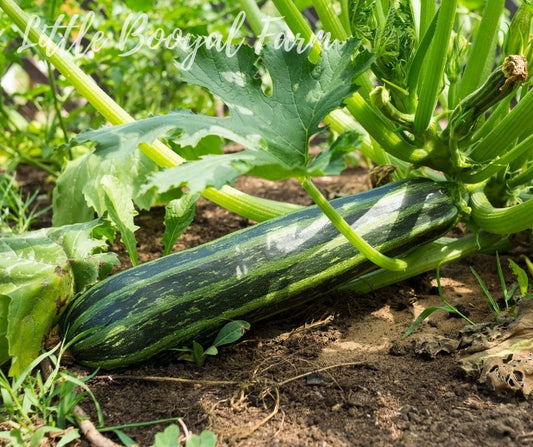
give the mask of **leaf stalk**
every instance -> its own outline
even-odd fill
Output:
[[[299,179],[305,190],[311,197],[315,203],[330,220],[333,224],[348,240],[358,251],[364,255],[371,261],[378,266],[388,270],[397,271],[405,270],[408,264],[402,260],[388,257],[377,250],[361,238],[347,222],[343,219],[312,182],[309,177]]]

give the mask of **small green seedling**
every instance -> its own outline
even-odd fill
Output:
[[[212,432],[208,430],[204,430],[198,435],[189,433],[179,418],[170,418],[172,419],[156,420],[145,422],[127,424],[113,427],[99,427],[98,429],[101,433],[108,432],[114,433],[125,447],[139,445],[135,440],[131,438],[122,431],[124,429],[138,428],[158,424],[178,421],[183,427],[183,434],[178,426],[174,423],[166,427],[163,431],[156,434],[154,440],[152,447],[215,447],[217,442],[216,435]]]
[[[511,259],[508,260],[510,268],[516,278],[516,283],[512,285],[510,289],[507,288],[503,271],[498,253],[496,255],[497,269],[504,301],[505,305],[505,311],[511,315],[515,315],[516,307],[520,299],[528,299],[533,298],[533,294],[528,293],[529,281],[526,271],[523,269]],[[503,311],[498,302],[490,292],[486,284],[473,267],[470,267],[473,274],[476,278],[483,291],[491,310],[495,317],[499,316]],[[519,297],[515,296],[517,291],[521,292]]]
[[[426,308],[417,318],[404,334],[403,338],[407,337],[413,333],[423,321],[436,311],[441,310],[449,313],[454,314],[462,318],[472,325],[475,323],[467,317],[454,306],[448,302],[444,296],[441,285],[440,276],[440,268],[437,268],[436,273],[436,277],[439,297],[443,304],[443,306],[434,306]]]
[[[248,322],[241,320],[236,320],[228,323],[220,330],[213,343],[213,344],[205,349],[200,343],[193,341],[193,344],[191,348],[180,348],[175,350],[182,352],[179,356],[179,360],[185,360],[197,363],[195,364],[202,367],[205,362],[207,356],[213,356],[218,354],[218,347],[233,343],[238,340],[250,329],[250,325]]]
[[[156,434],[154,443],[151,447],[179,447],[183,445],[186,447],[215,447],[217,440],[215,434],[208,430],[202,431],[200,435],[191,435],[186,438],[183,444],[180,440],[180,428],[174,424],[167,427],[163,432]]]

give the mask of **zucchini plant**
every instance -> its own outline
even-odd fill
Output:
[[[74,303],[63,324],[67,337],[93,327],[95,333],[73,347],[82,362],[112,366],[138,361],[178,343],[210,335],[221,322],[200,314],[195,321],[169,321],[171,312],[194,313],[199,291],[210,280],[216,287],[236,286],[237,297],[214,293],[211,302],[219,317],[235,318],[250,314],[255,319],[273,314],[281,297],[298,302],[300,289],[311,297],[323,287],[339,286],[374,265],[384,268],[361,278],[380,278],[378,286],[441,264],[454,256],[437,248],[451,243],[444,238],[405,256],[413,246],[416,226],[407,225],[401,211],[373,214],[390,225],[383,235],[358,226],[320,194],[312,177],[338,174],[345,166],[346,153],[357,150],[369,164],[396,166],[395,180],[422,176],[428,180],[400,182],[374,192],[388,204],[388,190],[423,190],[429,193],[406,206],[406,212],[433,206],[438,197],[444,197],[451,217],[442,228],[437,220],[427,222],[442,234],[460,219],[480,237],[454,241],[459,254],[505,244],[507,235],[531,229],[533,172],[533,96],[528,74],[533,51],[530,37],[533,9],[526,1],[509,21],[503,0],[488,0],[475,11],[457,0],[439,2],[412,0],[341,1],[339,15],[335,3],[311,0],[323,28],[336,40],[323,45],[306,19],[291,0],[272,0],[289,30],[309,44],[305,49],[264,33],[265,17],[253,0],[240,1],[256,38],[264,37],[264,46],[235,45],[225,52],[204,43],[193,55],[186,44],[175,48],[181,81],[207,89],[223,100],[229,114],[223,117],[206,116],[182,110],[136,122],[75,65],[70,56],[29,23],[28,18],[12,0],[0,0],[0,6],[59,70],[114,126],[81,134],[74,144],[95,144],[86,155],[70,162],[58,181],[55,193],[54,224],[61,225],[92,218],[95,212],[110,217],[118,227],[135,263],[134,212],[171,199],[182,201],[180,206],[192,209],[198,194],[253,220],[267,222],[197,250],[190,251],[161,260],[116,276],[95,287]],[[331,278],[315,272],[306,281],[295,275],[276,280],[280,270],[273,259],[243,276],[251,280],[250,297],[243,293],[242,266],[234,264],[232,276],[222,267],[211,268],[217,251],[231,255],[227,240],[237,247],[255,241],[244,254],[264,253],[268,231],[281,231],[276,224],[304,221],[311,212],[328,227],[330,240],[345,245],[348,254],[324,261]],[[296,206],[247,196],[229,186],[244,173],[272,180],[297,178],[321,211],[295,211]],[[198,157],[179,156],[181,148],[202,146],[215,137],[243,145],[243,151]],[[130,322],[146,330],[160,319],[171,326],[158,341],[147,333],[147,343],[136,355],[126,337]],[[325,131],[324,123],[329,127],[332,144],[315,156],[310,150],[311,136]],[[191,272],[206,266],[214,272],[191,292]],[[290,246],[288,259],[311,269],[309,257]],[[371,205],[353,205],[374,213],[381,200]],[[157,301],[157,295],[174,297],[167,304]],[[152,278],[156,272],[174,279],[167,281]],[[436,235],[431,231],[420,240],[429,243]],[[129,310],[139,304],[141,321]],[[227,313],[219,307],[218,297],[228,304]],[[498,39],[504,22],[506,31],[504,41]],[[435,248],[430,261],[419,261]],[[268,298],[269,283],[274,287],[271,303]],[[320,238],[315,247],[327,246],[328,242]],[[68,211],[59,206],[66,202],[73,204]],[[168,249],[176,239],[167,236]],[[154,312],[148,303],[155,298]]]

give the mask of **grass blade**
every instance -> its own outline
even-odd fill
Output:
[[[489,304],[493,311],[496,315],[500,314],[501,312],[500,308],[498,304],[494,299],[488,288],[483,280],[477,272],[471,265],[470,268],[473,274],[477,280],[484,293],[487,298]]]

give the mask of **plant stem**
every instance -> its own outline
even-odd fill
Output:
[[[505,0],[487,0],[479,27],[473,43],[469,52],[468,58],[463,76],[460,82],[458,92],[460,98],[464,98],[470,93],[474,91],[488,76],[492,69],[495,55],[495,48],[497,40],[501,16],[503,12],[505,4]]]
[[[482,163],[495,158],[505,151],[511,142],[523,135],[529,136],[533,131],[533,121],[530,116],[533,116],[533,90],[530,90],[518,103],[511,111],[508,115],[504,117],[498,125],[491,131],[477,144],[469,155],[470,158],[476,162]]]
[[[349,0],[340,0],[341,9],[340,18],[339,16],[340,22],[341,22],[345,32],[349,35],[351,35],[350,10],[349,12]]]
[[[511,189],[513,189],[518,186],[533,181],[533,164],[532,164],[520,174],[514,177],[508,181],[508,184]]]
[[[436,2],[433,0],[421,0],[420,26],[419,32],[419,36],[424,36],[430,25],[435,15],[436,7]]]
[[[382,4],[381,0],[377,0],[374,4],[375,18],[378,24],[378,29],[384,29],[386,22],[386,14],[383,8],[383,4]]]
[[[494,129],[509,112],[511,104],[513,97],[509,96],[500,101],[491,111],[490,115],[487,120],[482,123],[480,128],[475,130],[471,138],[467,140],[469,145],[473,145],[475,142],[479,141],[483,138],[493,129]]]
[[[240,0],[241,6],[246,15],[246,18],[254,34],[258,36],[262,34],[264,24],[262,20],[262,14],[255,0]]]
[[[309,60],[313,63],[317,63],[321,50],[321,46],[312,30],[292,0],[272,0],[279,13],[283,16],[286,23],[294,34],[304,38],[306,42],[312,43],[312,47],[309,56]]]
[[[533,228],[533,200],[529,200],[513,206],[505,208],[496,208],[490,203],[481,187],[479,187],[472,192],[470,198],[470,203],[472,210],[471,217],[476,226],[491,233],[503,235],[521,232],[528,229]]]
[[[397,271],[407,269],[407,264],[403,260],[387,257],[378,251],[360,237],[354,230],[337,212],[313,183],[310,178],[307,177],[299,180],[306,191],[312,198],[315,203],[330,220],[333,224],[348,240],[357,250],[375,264],[388,270]]]
[[[129,123],[136,121],[98,86],[95,81],[78,67],[69,53],[60,48],[45,34],[38,27],[18,5],[12,0],[0,0],[0,7],[11,19],[21,31],[25,32],[31,42],[45,55],[46,59],[56,67],[75,88],[84,97],[113,125]],[[224,202],[230,211],[234,210],[228,207],[234,204],[238,205],[236,212],[245,212],[245,217],[259,221],[278,216],[294,210],[294,205],[264,199],[246,195],[230,187],[224,187],[220,191],[213,188],[206,189],[202,195],[215,203]],[[149,158],[158,165],[162,167],[172,167],[180,164],[185,160],[160,141],[156,141],[150,145],[146,143],[139,145],[139,149]],[[245,205],[243,198],[247,199]]]
[[[341,21],[333,9],[333,6],[331,2],[324,0],[313,0],[313,5],[322,23],[324,30],[331,33],[333,39],[341,40],[342,41],[347,40],[349,36],[344,27]]]
[[[528,153],[533,153],[533,135],[531,135],[502,156],[495,159],[488,164],[484,166],[482,170],[475,172],[471,172],[461,176],[461,180],[465,183],[480,183],[487,179],[499,171],[507,169],[508,165],[514,160]]]
[[[410,97],[409,104],[416,104],[417,92],[417,87],[422,71],[423,63],[431,44],[435,31],[438,15],[435,15],[428,26],[421,38],[415,54],[409,66],[409,69],[407,77],[407,88]]]
[[[288,213],[302,208],[302,206],[295,204],[275,201],[249,195],[234,188],[228,186],[224,186],[219,190],[212,188],[208,188],[202,192],[202,196],[222,207],[246,218],[259,222],[265,221]]]
[[[419,92],[419,103],[415,114],[414,127],[415,132],[419,134],[426,130],[430,122],[433,115],[438,98],[447,56],[447,51],[451,33],[454,23],[458,0],[449,0],[441,2],[435,33],[427,56],[424,61],[423,68],[423,76]]]
[[[346,107],[357,121],[384,150],[395,157],[409,163],[424,165],[440,170],[447,167],[449,160],[447,156],[438,156],[429,152],[424,149],[418,148],[409,144],[393,131],[390,127],[358,93],[356,93],[345,101]]]
[[[341,287],[340,290],[347,290],[363,294],[370,292],[435,269],[441,266],[480,252],[491,252],[507,250],[513,246],[506,238],[481,231],[478,235],[472,234],[457,239],[445,237],[426,245],[410,254],[404,258],[408,265],[407,269],[402,272],[392,272],[380,269],[361,276]]]

